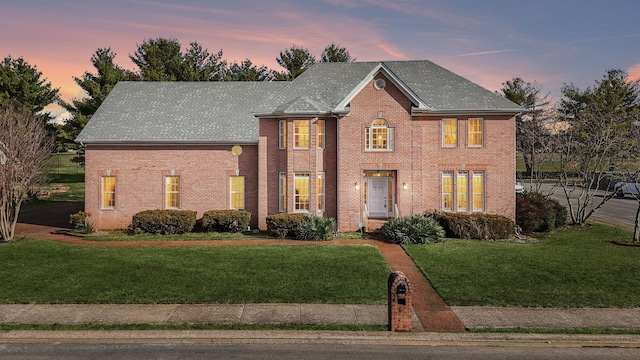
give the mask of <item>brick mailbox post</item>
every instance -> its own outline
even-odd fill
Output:
[[[412,297],[409,282],[405,275],[402,271],[393,271],[388,278],[388,331],[412,331]]]

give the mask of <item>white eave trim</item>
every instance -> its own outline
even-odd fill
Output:
[[[404,95],[420,108],[429,109],[429,107],[403,82],[382,62],[380,62],[344,99],[334,108],[333,113],[342,113],[348,108],[347,106],[358,93],[379,73],[381,73],[387,77]]]
[[[513,116],[522,112],[522,109],[482,109],[472,110],[450,109],[436,110],[428,109],[424,109],[416,107],[412,107],[411,111],[411,115],[475,115],[477,116],[485,114],[488,115],[511,115]]]
[[[93,141],[84,141],[80,142],[83,146],[90,145],[95,145],[102,146],[100,145],[117,146],[184,146],[207,145],[225,146],[242,145],[257,145],[258,141],[252,142],[245,141],[241,142],[231,142],[227,141],[223,142],[203,141],[186,141],[182,142],[176,141],[122,141],[120,140],[116,141],[97,140]]]

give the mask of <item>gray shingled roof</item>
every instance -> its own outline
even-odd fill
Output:
[[[114,88],[77,138],[75,142],[90,143],[174,143],[225,143],[229,144],[248,143],[258,143],[258,121],[250,111],[269,94],[285,85],[281,82],[119,82]]]
[[[499,95],[484,88],[429,61],[388,61],[384,62],[317,63],[291,82],[120,82],[111,92],[75,141],[83,143],[223,143],[227,144],[258,143],[258,116],[319,115],[348,111],[344,107],[379,71],[386,72],[391,81],[397,84],[414,102],[414,110],[435,113],[476,112],[498,112],[515,113],[525,110]]]

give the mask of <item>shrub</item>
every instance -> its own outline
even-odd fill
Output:
[[[299,240],[323,241],[333,239],[336,233],[336,222],[334,218],[327,218],[315,215],[306,215],[301,223],[294,229],[294,237]]]
[[[382,226],[381,231],[386,242],[397,244],[416,244],[435,243],[441,241],[445,234],[443,229],[433,218],[420,215],[413,215],[411,216],[393,218]]]
[[[83,211],[79,211],[78,213],[70,215],[70,219],[69,223],[73,225],[75,230],[79,232],[89,234],[95,231],[93,224],[90,219],[90,213]]]
[[[299,214],[279,213],[281,214],[271,215],[267,216],[266,220],[267,228],[268,232],[272,235],[282,238],[295,236],[295,230],[298,226],[304,219],[304,214]]]
[[[189,232],[195,227],[196,221],[197,211],[181,210],[148,210],[137,213],[133,217],[132,222],[129,227],[129,231],[135,234],[145,233],[158,234],[180,234]]]
[[[515,225],[509,218],[500,215],[486,214],[470,214],[442,212],[440,222],[446,232],[447,236],[468,239],[488,240],[493,239],[506,239],[514,236]]]
[[[561,205],[557,200],[548,197],[538,192],[527,192],[516,196],[516,222],[522,229],[525,233],[550,231],[565,224],[567,219],[567,212],[566,207]]]
[[[208,232],[214,231],[223,232],[239,232],[248,229],[251,219],[251,213],[245,211],[233,210],[212,210],[204,213],[200,221],[203,231]]]

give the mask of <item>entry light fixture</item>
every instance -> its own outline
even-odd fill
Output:
[[[356,183],[355,181],[354,186],[357,191],[360,187],[360,184],[357,182]]]
[[[402,184],[402,188],[405,190],[407,190],[408,186],[406,182]]]

